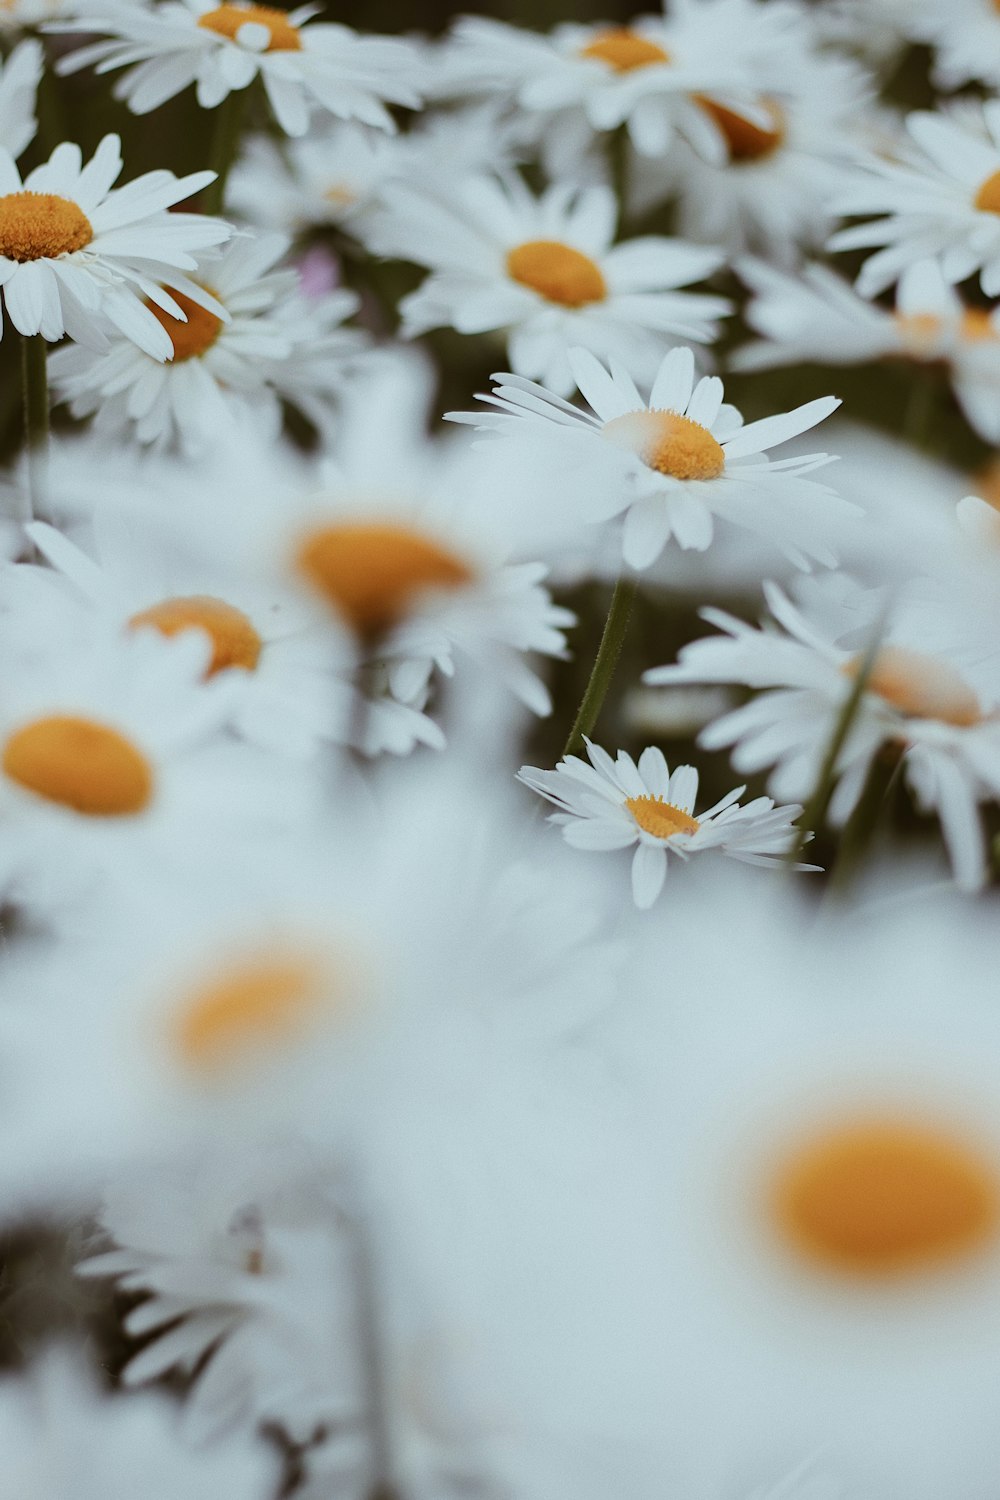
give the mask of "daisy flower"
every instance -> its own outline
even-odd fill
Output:
[[[172,291],[219,311],[215,302],[183,273],[197,269],[196,254],[229,239],[231,227],[216,217],[167,211],[214,180],[215,172],[205,171],[178,178],[164,170],[143,174],[120,189],[112,187],[123,169],[119,137],[108,134],[84,167],[79,146],[63,142],[47,161],[22,180],[10,152],[0,149],[0,284],[8,318],[20,333],[56,342],[66,335],[82,343],[102,342],[105,319],[156,360],[168,359],[172,348],[169,335],[149,304],[183,320],[186,316]]]
[[[603,358],[629,359],[639,371],[651,373],[664,351],[678,338],[707,343],[716,338],[718,320],[732,308],[724,298],[677,290],[712,274],[724,261],[721,251],[655,235],[613,244],[618,205],[609,187],[554,185],[536,198],[517,175],[503,178],[467,178],[439,199],[401,186],[395,189],[373,245],[382,251],[427,266],[432,272],[419,289],[400,302],[405,336],[414,337],[436,327],[452,327],[464,335],[505,330],[511,362],[516,373],[544,381],[562,395],[572,391],[572,379],[566,356],[569,348],[579,344]]]
[[[896,281],[907,266],[930,257],[939,259],[945,279],[954,285],[978,272],[983,291],[989,296],[1000,294],[1000,101],[988,101],[975,111],[961,114],[917,112],[907,116],[906,129],[914,145],[901,147],[898,161],[870,157],[854,185],[841,194],[832,207],[841,215],[886,215],[873,221],[840,230],[829,242],[835,251],[884,246],[865,261],[856,281],[862,295],[875,296]]]
[[[916,0],[911,5],[908,25],[910,33],[934,48],[933,82],[942,90],[953,90],[973,80],[995,87],[1000,83],[1000,16],[992,0]]]
[[[43,53],[40,43],[35,40],[27,40],[18,44],[9,55],[0,70],[0,146],[16,159],[33,138],[37,127],[37,119],[35,113],[37,89],[43,72]]]
[[[53,23],[52,29],[64,32],[107,33],[109,39],[83,46],[59,62],[59,72],[67,73],[95,65],[100,73],[127,67],[114,91],[136,115],[150,112],[194,84],[201,108],[214,109],[233,92],[245,89],[260,77],[274,116],[286,135],[304,136],[314,107],[391,132],[395,127],[386,103],[417,107],[419,66],[412,46],[403,40],[361,36],[341,24],[310,23],[317,11],[311,4],[288,11],[236,0],[216,5],[210,0],[170,0],[157,4],[137,6],[125,0],[108,0],[75,20]]]
[[[797,805],[778,807],[766,796],[740,806],[739,800],[746,787],[737,788],[696,817],[694,813],[699,777],[695,767],[679,766],[671,773],[660,749],[648,746],[636,762],[625,751],[619,751],[616,760],[589,739],[585,740],[590,766],[578,756],[566,756],[552,772],[523,766],[517,778],[561,809],[548,820],[561,828],[567,843],[576,848],[611,852],[635,846],[631,869],[632,894],[637,908],[647,909],[655,903],[663,888],[670,853],[683,860],[709,850],[719,850],[737,860],[758,865],[780,865],[798,837],[793,825],[803,809]]]
[[[345,358],[364,342],[362,336],[335,332],[336,325],[357,310],[357,298],[345,291],[304,307],[297,296],[298,276],[295,268],[277,268],[289,245],[283,235],[236,237],[217,258],[192,274],[202,293],[218,304],[218,313],[177,292],[185,322],[155,308],[154,314],[171,341],[172,358],[162,363],[121,335],[103,353],[74,345],[54,353],[49,368],[57,399],[68,404],[75,417],[95,416],[95,430],[117,439],[130,437],[145,446],[178,448],[193,459],[249,421],[273,437],[282,428],[281,398],[298,382],[305,392],[328,394],[343,375]]]
[[[702,614],[723,633],[684,646],[676,664],[652,669],[643,680],[652,685],[681,682],[738,684],[758,691],[748,704],[722,716],[703,730],[698,741],[708,749],[733,748],[732,763],[743,774],[773,767],[768,787],[776,797],[806,799],[815,787],[833,729],[879,619],[879,599],[838,578],[815,590],[809,608],[799,608],[773,583],[764,586],[773,624],[759,630],[715,608]],[[987,876],[978,806],[1000,796],[1000,678],[988,662],[976,672],[957,652],[933,654],[927,647],[929,626],[921,609],[898,607],[891,617],[836,767],[836,787],[828,810],[832,825],[842,826],[859,801],[875,756],[884,745],[899,748],[903,773],[920,809],[937,814],[958,885],[976,890]]]
[[[451,413],[451,419],[496,431],[561,461],[562,482],[577,491],[583,518],[593,521],[624,515],[622,546],[625,563],[640,570],[653,564],[673,536],[681,547],[703,551],[712,544],[715,519],[771,537],[797,565],[808,568],[808,557],[832,565],[835,560],[829,546],[831,530],[853,515],[856,509],[805,475],[831,459],[822,453],[771,462],[766,451],[812,428],[841,404],[836,397],[820,398],[788,412],[745,425],[738,410],[723,402],[723,382],[715,376],[695,381],[693,351],[682,347],[664,357],[646,400],[626,370],[613,362],[610,374],[588,350],[574,349],[569,357],[575,380],[591,411],[572,406],[550,390],[514,375],[498,374],[494,394],[480,398],[497,410],[491,414]]]

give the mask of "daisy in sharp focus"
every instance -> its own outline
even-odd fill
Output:
[[[708,344],[717,336],[718,320],[732,309],[727,299],[678,289],[710,276],[723,263],[722,251],[656,235],[614,244],[617,205],[614,193],[604,186],[553,185],[536,198],[516,173],[502,178],[470,177],[435,195],[400,187],[393,190],[373,244],[377,250],[429,267],[432,274],[400,303],[404,334],[411,338],[436,327],[451,327],[464,334],[505,331],[512,366],[517,373],[544,382],[563,395],[573,390],[566,352],[575,344],[592,350],[598,357],[627,359],[641,376],[652,373],[661,355],[680,338]]]
[[[930,257],[939,260],[946,280],[955,285],[978,272],[983,291],[989,296],[1000,294],[1000,101],[992,100],[957,114],[918,112],[908,115],[905,126],[913,145],[901,144],[897,161],[870,156],[855,181],[831,206],[841,215],[885,215],[872,221],[840,230],[829,240],[835,251],[883,246],[865,261],[856,281],[862,295],[875,296],[896,281],[907,266]]]
[[[37,90],[44,68],[43,52],[38,40],[25,40],[13,49],[0,68],[0,146],[16,159],[33,138],[37,127],[35,111]]]
[[[693,351],[677,348],[663,359],[646,400],[627,371],[613,362],[610,374],[588,350],[574,349],[569,357],[574,377],[591,410],[576,408],[545,387],[509,374],[496,375],[496,391],[482,398],[496,413],[449,413],[450,419],[493,430],[560,463],[562,482],[578,493],[581,519],[593,521],[624,515],[622,550],[627,565],[642,570],[654,563],[672,536],[681,547],[703,551],[712,544],[715,518],[769,536],[797,565],[808,567],[808,557],[832,565],[831,537],[857,510],[805,475],[832,459],[822,453],[771,462],[767,450],[811,429],[840,405],[838,398],[826,397],[744,426],[738,409],[724,403],[723,381],[713,376],[696,381]]]
[[[0,148],[0,284],[7,316],[18,332],[56,342],[66,335],[79,342],[103,345],[105,320],[157,360],[169,359],[172,347],[169,335],[148,304],[184,321],[186,315],[172,291],[219,313],[218,305],[184,273],[196,271],[198,254],[229,239],[231,226],[207,215],[168,211],[215,179],[215,172],[205,171],[178,178],[166,170],[145,173],[118,189],[113,186],[123,168],[119,137],[108,134],[85,166],[79,146],[64,142],[22,181],[12,156]]]
[[[172,0],[150,5],[136,5],[124,0],[110,0],[89,7],[77,20],[54,23],[51,29],[62,32],[106,33],[111,39],[87,44],[61,60],[57,69],[64,74],[94,65],[100,74],[127,66],[114,91],[136,115],[148,113],[194,84],[201,108],[216,109],[231,92],[245,89],[259,77],[276,120],[286,135],[304,136],[315,107],[389,131],[396,129],[386,104],[417,107],[420,68],[414,48],[402,39],[361,36],[346,26],[312,21],[319,7],[309,4],[290,11],[234,0],[217,5],[210,0]]]
[[[622,750],[615,759],[589,739],[585,741],[590,764],[572,755],[560,761],[553,772],[522,766],[517,778],[561,809],[548,820],[560,827],[568,844],[584,850],[611,851],[635,847],[631,870],[632,898],[641,910],[652,906],[662,891],[670,853],[684,859],[715,849],[743,862],[760,865],[780,865],[799,835],[793,825],[803,809],[797,805],[777,807],[769,797],[761,797],[741,806],[738,800],[746,787],[735,788],[712,807],[694,816],[699,774],[694,766],[677,766],[671,774],[660,749],[648,746],[636,762]]]

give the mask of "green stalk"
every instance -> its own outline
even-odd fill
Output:
[[[600,644],[586,689],[563,752],[563,757],[576,753],[582,748],[584,737],[591,736],[613,678],[627,630],[637,587],[637,579],[623,573],[615,587]]]
[[[49,406],[47,372],[47,342],[41,334],[21,336],[21,357],[24,422],[24,450],[27,484],[24,515],[20,519],[28,523],[39,514],[49,450]]]
[[[209,165],[217,174],[216,179],[203,190],[201,204],[204,213],[216,215],[222,213],[228,179],[238,153],[244,114],[246,109],[248,89],[231,91],[216,110]]]
[[[846,893],[861,862],[875,835],[900,769],[904,746],[897,741],[882,746],[873,757],[860,797],[842,832],[835,861],[831,870],[828,890],[830,895],[841,896]]]

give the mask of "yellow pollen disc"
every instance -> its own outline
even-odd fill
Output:
[[[146,305],[167,332],[173,347],[173,362],[178,363],[203,354],[214,344],[223,326],[220,318],[180,292],[170,289],[170,294],[186,315],[187,321],[183,322],[148,300]]]
[[[725,469],[725,454],[721,445],[706,428],[689,418],[673,412],[655,409],[627,413],[604,424],[602,435],[608,440],[633,452],[651,469],[679,480],[709,480],[719,477]]]
[[[557,241],[538,240],[526,242],[510,250],[506,259],[507,272],[513,280],[531,289],[549,301],[569,307],[578,307],[604,300],[607,290],[602,270],[592,259],[577,249]]]
[[[926,1269],[973,1255],[995,1236],[1000,1216],[1000,1187],[993,1169],[961,1141],[934,1127],[905,1120],[873,1118],[833,1128],[792,1154],[774,1180],[773,1206],[781,1231],[802,1255],[827,1269],[857,1277],[877,1278]]]
[[[323,196],[334,208],[345,209],[350,207],[357,201],[358,193],[354,188],[345,183],[333,183],[324,190]]]
[[[266,51],[301,50],[302,44],[299,28],[289,21],[287,13],[277,8],[257,5],[224,4],[201,15],[198,20],[198,25],[234,40],[240,28],[247,23],[259,24],[268,30],[270,39]]]
[[[626,28],[610,28],[600,33],[579,52],[582,57],[595,59],[605,63],[615,72],[626,72],[652,65],[671,63],[670,53],[650,40]]]
[[[731,160],[744,162],[764,159],[782,145],[785,137],[784,114],[775,101],[769,99],[760,101],[772,121],[770,128],[760,125],[706,96],[696,94],[695,100],[712,119],[725,139]]]
[[[982,212],[1000,214],[1000,171],[996,171],[980,185],[973,201],[975,208]]]
[[[960,675],[947,663],[928,655],[897,646],[886,646],[878,654],[865,689],[910,717],[935,720],[958,727],[969,727],[980,722],[984,716],[977,696]],[[856,675],[862,658],[856,657],[841,669],[849,676]]]
[[[977,495],[996,510],[1000,512],[1000,457],[995,457],[970,480],[971,492]]]
[[[939,316],[929,313],[897,314],[893,315],[899,332],[910,353],[918,359],[931,357],[936,351],[942,334],[942,320]]]
[[[78,717],[53,716],[39,719],[14,732],[6,742],[0,763],[6,775],[24,788],[49,801],[63,805],[87,816],[102,817],[130,816],[141,812],[151,800],[153,791],[153,772],[145,756],[116,729]]]
[[[262,647],[261,638],[248,617],[239,610],[223,601],[210,596],[189,596],[169,599],[136,614],[128,621],[131,627],[152,626],[166,636],[173,636],[185,630],[197,627],[208,633],[212,643],[212,656],[205,674],[207,678],[227,668],[241,668],[250,672],[257,667]]]
[[[309,1033],[317,1017],[328,1008],[331,997],[326,967],[312,958],[283,954],[263,955],[232,968],[189,996],[174,1016],[173,1043],[182,1062],[198,1073],[214,1073],[245,1061],[254,1054],[266,1054],[276,1046],[293,1044]]]
[[[456,589],[471,582],[474,575],[466,563],[423,535],[393,524],[341,523],[317,530],[306,537],[297,555],[299,569],[361,636],[375,637],[399,623],[425,591]]]
[[[44,258],[54,258],[81,250],[93,240],[93,231],[90,221],[75,202],[54,194],[29,191],[22,191],[0,196],[0,255],[21,263]]]
[[[626,799],[625,805],[641,829],[657,838],[668,839],[677,833],[692,834],[698,831],[700,824],[698,820],[675,806],[664,801],[662,797],[647,796]]]
[[[996,339],[998,335],[991,313],[987,309],[975,308],[969,308],[964,310],[961,321],[961,332],[964,339],[969,342],[981,342]]]

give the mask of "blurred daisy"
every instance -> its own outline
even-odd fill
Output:
[[[119,189],[112,187],[123,169],[119,137],[108,134],[85,167],[79,146],[63,142],[47,162],[31,171],[23,181],[10,153],[0,149],[0,284],[7,315],[19,332],[56,342],[66,335],[82,343],[103,342],[104,319],[157,360],[168,359],[172,348],[169,335],[148,304],[182,319],[186,316],[171,291],[214,307],[214,302],[183,273],[197,269],[195,255],[230,238],[230,225],[206,215],[167,211],[214,180],[214,172],[199,172],[180,178],[164,170],[143,174]]]
[[[974,112],[960,114],[918,112],[908,115],[905,126],[914,144],[901,146],[898,161],[872,156],[853,186],[843,191],[832,206],[840,215],[887,215],[874,221],[839,230],[829,242],[835,251],[884,246],[865,262],[856,281],[861,295],[874,296],[896,281],[907,266],[930,257],[939,259],[945,279],[954,285],[978,272],[983,290],[990,297],[1000,293],[1000,102],[990,100]]]
[[[715,608],[702,613],[723,633],[683,647],[676,665],[656,668],[644,675],[646,683],[730,683],[761,690],[748,704],[722,716],[702,731],[698,742],[710,750],[733,746],[732,762],[740,772],[752,774],[773,766],[768,787],[776,797],[806,799],[816,784],[836,720],[851,689],[878,620],[880,600],[838,578],[815,590],[810,608],[797,608],[777,586],[765,584],[765,594],[774,624],[758,630]],[[836,787],[828,810],[832,825],[842,826],[859,801],[875,756],[884,745],[898,748],[904,775],[920,808],[938,815],[956,881],[965,889],[977,889],[987,877],[978,806],[1000,795],[1000,681],[994,667],[971,674],[966,662],[928,651],[923,611],[898,608],[890,620],[836,767]]]
[[[934,48],[933,82],[941,89],[953,90],[973,80],[993,86],[1000,84],[1000,16],[993,0],[917,0],[910,5],[909,32]]]
[[[342,24],[310,23],[316,12],[310,4],[290,11],[234,0],[215,6],[211,0],[169,0],[165,3],[138,7],[123,0],[108,0],[72,21],[54,23],[52,29],[64,32],[107,33],[111,39],[85,45],[60,61],[58,70],[64,74],[94,65],[102,73],[128,67],[114,91],[137,114],[149,113],[194,84],[201,108],[216,109],[232,91],[244,90],[259,77],[277,122],[288,135],[301,136],[307,131],[311,110],[317,106],[343,119],[355,119],[390,132],[396,127],[385,104],[419,105],[418,64],[412,45],[400,39],[361,36]]]
[[[517,175],[505,178],[468,178],[439,198],[400,187],[393,191],[388,211],[373,242],[376,248],[429,267],[432,273],[420,288],[400,302],[404,332],[409,338],[444,325],[467,335],[504,329],[512,366],[518,374],[543,381],[562,395],[573,389],[566,350],[579,344],[603,358],[627,358],[640,373],[651,373],[665,349],[678,338],[707,343],[716,337],[718,320],[731,310],[724,298],[677,290],[712,274],[724,260],[721,251],[653,235],[614,245],[617,206],[614,194],[606,187],[551,186],[537,199]]]
[[[35,113],[37,88],[43,73],[43,53],[40,43],[35,40],[27,40],[18,44],[10,53],[0,71],[0,146],[14,158],[18,157],[35,135],[37,120]]]
[[[237,423],[252,421],[262,432],[275,436],[282,425],[281,397],[298,385],[307,394],[327,396],[343,377],[345,357],[363,345],[362,335],[333,332],[336,325],[356,310],[357,297],[341,291],[304,308],[297,297],[298,275],[294,268],[278,269],[289,244],[281,234],[236,237],[221,255],[196,273],[202,292],[219,305],[216,313],[178,292],[184,322],[157,308],[151,309],[171,341],[172,357],[161,363],[122,336],[103,353],[75,346],[56,351],[49,367],[56,395],[79,418],[94,416],[95,431],[156,447],[176,447],[192,458],[237,429]]]
[[[812,428],[841,404],[831,396],[744,426],[740,412],[723,402],[723,384],[716,376],[694,381],[694,356],[689,349],[675,349],[662,361],[647,401],[624,369],[613,362],[610,374],[588,350],[574,349],[569,356],[575,380],[592,411],[581,411],[544,387],[505,373],[492,377],[501,383],[483,401],[499,410],[491,414],[451,413],[451,419],[509,434],[507,439],[562,458],[564,479],[578,494],[582,518],[590,521],[624,515],[622,546],[627,565],[642,570],[654,563],[672,536],[681,547],[703,551],[713,543],[714,518],[771,537],[799,566],[808,567],[808,557],[831,565],[830,529],[851,516],[855,509],[805,475],[831,459],[822,453],[771,462],[766,451]]]
[[[650,908],[660,895],[666,875],[669,853],[685,859],[709,850],[719,850],[737,860],[758,865],[780,865],[798,837],[793,825],[803,809],[797,805],[777,808],[770,798],[759,797],[741,807],[739,799],[746,787],[737,788],[699,816],[694,815],[699,773],[693,766],[679,766],[671,773],[660,749],[651,746],[643,751],[637,764],[624,750],[615,759],[589,740],[585,740],[590,765],[577,756],[566,756],[552,772],[522,766],[517,778],[561,809],[548,819],[561,828],[567,843],[579,849],[615,851],[636,846],[631,867],[632,898],[640,909]]]

